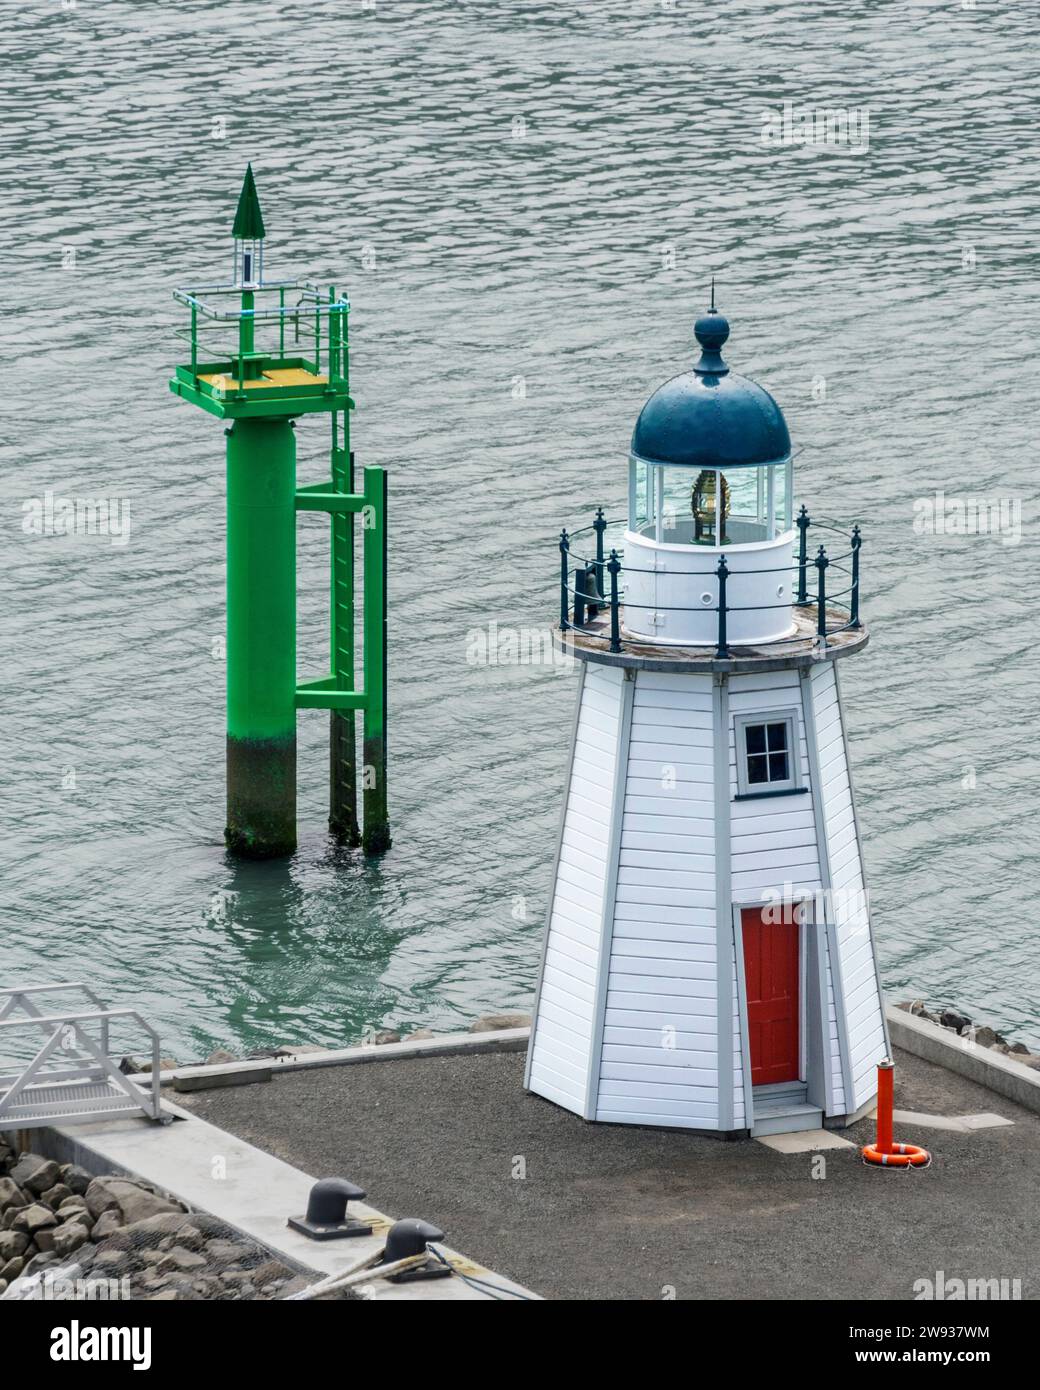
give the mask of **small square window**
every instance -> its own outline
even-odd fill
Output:
[[[797,770],[796,715],[738,716],[736,723],[738,791],[744,795],[797,789],[798,783]]]

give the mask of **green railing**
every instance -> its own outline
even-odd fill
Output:
[[[225,367],[241,392],[245,381],[259,374],[263,365],[298,361],[316,376],[326,372],[331,384],[348,391],[347,353],[349,301],[337,296],[333,286],[324,294],[310,281],[294,280],[248,287],[222,284],[175,289],[174,300],[189,309],[190,326],[173,330],[189,346],[192,378],[197,385],[198,375],[218,373]],[[225,307],[218,302],[234,296],[241,302]]]

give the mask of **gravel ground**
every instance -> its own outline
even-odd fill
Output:
[[[930,1148],[935,1163],[923,1173],[866,1169],[853,1149],[827,1152],[825,1178],[813,1178],[813,1155],[781,1155],[754,1141],[730,1142],[646,1129],[589,1124],[522,1090],[523,1053],[389,1061],[288,1073],[262,1085],[177,1096],[179,1104],[316,1176],[345,1176],[367,1188],[371,1203],[394,1216],[421,1216],[440,1224],[453,1246],[552,1299],[912,1299],[914,1281],[944,1271],[947,1277],[1020,1279],[1025,1300],[1040,1293],[1040,1117],[942,1068],[897,1051],[896,1107],[946,1116],[991,1111],[1016,1121],[1014,1126],[963,1134],[931,1130],[895,1135]],[[872,1123],[862,1122],[846,1133],[860,1145],[873,1137]]]

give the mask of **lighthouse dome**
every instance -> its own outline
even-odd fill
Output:
[[[702,348],[701,359],[691,371],[679,374],[660,386],[644,405],[636,424],[630,449],[637,459],[652,464],[683,465],[700,469],[718,469],[786,462],[792,445],[784,415],[770,393],[750,379],[730,371],[720,352],[729,335],[729,324],[725,317],[713,308],[695,323],[695,335]]]

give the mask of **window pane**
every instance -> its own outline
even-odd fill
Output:
[[[768,746],[770,751],[786,750],[787,744],[787,723],[770,723],[768,727]]]
[[[748,725],[745,730],[746,748],[749,755],[766,752],[766,725]]]
[[[747,758],[748,768],[748,780],[749,784],[765,783],[770,779],[767,766],[767,757],[763,755],[752,755]]]
[[[650,514],[650,508],[648,504],[649,489],[648,482],[648,469],[646,464],[638,461],[635,464],[635,514],[630,523],[635,527],[646,522]]]
[[[786,471],[784,467],[778,466],[772,470],[774,475],[774,513],[776,533],[780,534],[785,528],[787,507],[786,500]]]
[[[769,766],[769,781],[784,781],[788,779],[788,758],[786,752],[770,753],[768,758]]]

